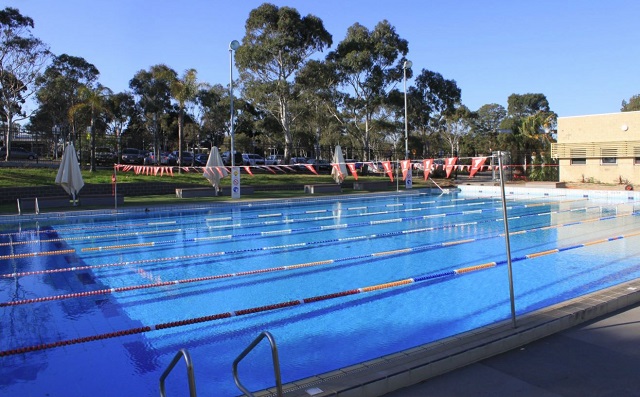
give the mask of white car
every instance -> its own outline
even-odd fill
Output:
[[[255,154],[251,154],[243,153],[242,155],[243,161],[243,165],[253,166],[260,165],[265,165],[265,161],[263,157],[259,155]]]
[[[265,165],[278,165],[283,164],[284,160],[284,156],[282,155],[269,155],[265,160]]]

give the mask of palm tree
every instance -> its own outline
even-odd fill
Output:
[[[182,145],[183,131],[184,111],[187,103],[192,102],[195,100],[201,85],[197,81],[197,71],[194,69],[187,69],[181,78],[177,78],[171,82],[170,88],[172,97],[178,102],[179,113],[178,120],[178,133],[179,137],[178,148],[178,160],[181,166],[182,164]]]
[[[113,93],[110,89],[99,84],[94,88],[84,85],[80,86],[78,91],[80,102],[69,109],[69,116],[72,120],[78,111],[84,111],[88,110],[90,113],[90,140],[91,138],[90,171],[92,172],[96,171],[95,150],[95,124],[97,118],[101,116],[109,113],[107,99]]]

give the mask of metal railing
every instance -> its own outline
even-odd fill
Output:
[[[233,362],[233,375],[235,383],[240,390],[247,396],[255,396],[241,384],[238,375],[237,367],[239,363],[262,339],[267,338],[271,347],[274,370],[277,392],[277,396],[281,397],[283,394],[278,354],[275,340],[271,334],[267,331],[263,331]]]
[[[195,380],[192,361],[188,352],[186,349],[180,349],[180,351],[176,354],[171,362],[167,368],[163,373],[160,378],[160,397],[165,397],[166,396],[164,383],[166,378],[175,366],[179,360],[183,357],[186,363],[187,368],[187,372],[189,387],[189,397],[196,397],[196,391]]]

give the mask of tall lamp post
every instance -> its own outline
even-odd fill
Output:
[[[229,88],[230,100],[230,146],[231,146],[230,150],[231,166],[234,167],[235,165],[234,133],[234,121],[233,80],[233,52],[239,48],[240,44],[237,40],[232,40],[229,45],[230,65],[230,84]]]
[[[403,65],[404,87],[404,95],[405,125],[405,160],[408,160],[409,156],[408,155],[409,151],[408,150],[408,121],[407,98],[407,84],[406,86],[407,78],[407,69],[412,68],[412,62],[407,60]]]
[[[57,148],[59,140],[60,134],[60,128],[58,125],[54,125],[56,126],[52,127],[52,133],[54,137],[54,157],[57,161],[58,157],[58,150]]]

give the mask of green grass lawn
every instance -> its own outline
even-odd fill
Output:
[[[308,173],[286,173],[254,172],[253,176],[243,172],[241,177],[243,185],[260,186],[268,185],[275,186],[297,185],[327,183],[335,183],[330,174],[315,175]],[[57,172],[57,168],[20,168],[0,167],[0,189],[9,187],[30,186],[42,186],[55,185],[55,179]],[[161,176],[136,175],[133,171],[117,173],[118,183],[122,183],[171,181],[198,184],[204,186],[210,186],[210,182],[199,172],[188,172],[176,173],[172,176],[166,174]],[[147,206],[170,204],[190,205],[200,202],[221,202],[232,200],[226,196],[185,199],[178,198],[173,195],[161,195],[157,196],[127,196],[122,207]],[[242,200],[251,200],[289,198],[300,197],[305,194],[297,190],[273,190],[269,191],[257,191],[250,195],[243,196]],[[113,171],[108,169],[103,169],[92,172],[83,169],[82,173],[85,184],[110,184]],[[355,180],[350,174],[343,185],[342,194],[357,193],[367,193],[362,191],[355,191],[350,187]],[[415,188],[436,187],[431,181],[425,182],[421,176],[414,176],[413,183]],[[387,176],[369,175],[359,177],[358,181],[370,182],[375,181],[389,181]],[[0,205],[0,214],[16,214],[17,210],[15,203]],[[230,176],[221,180],[222,186],[228,186],[230,182]],[[440,186],[451,186],[448,181],[436,180]],[[404,182],[399,180],[398,186],[404,190]],[[73,208],[80,210],[92,209],[84,206]]]

